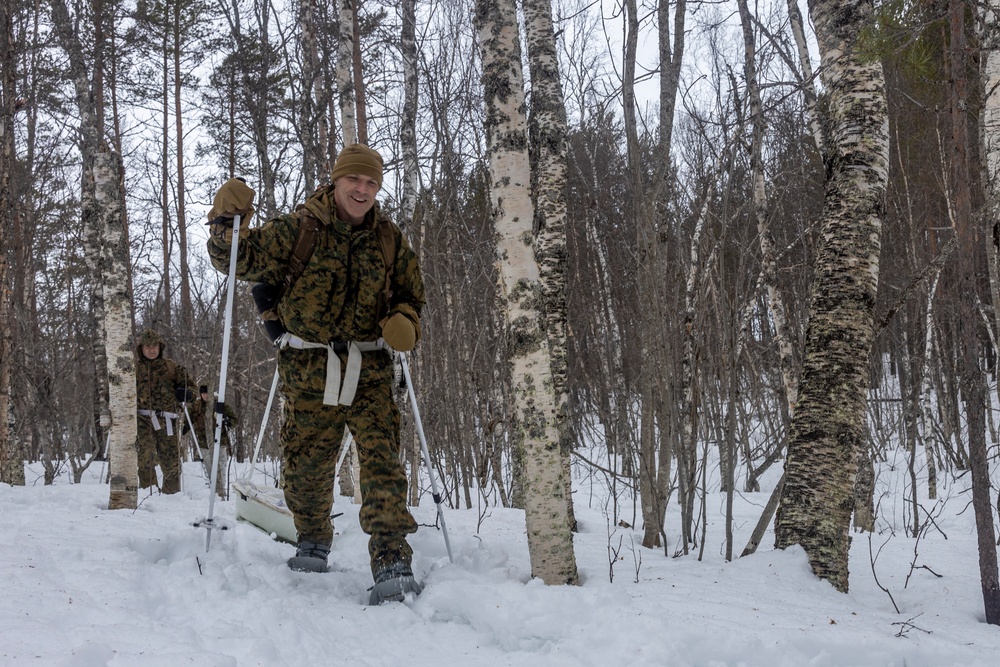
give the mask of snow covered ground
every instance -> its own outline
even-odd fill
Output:
[[[379,607],[366,606],[370,581],[365,537],[357,523],[358,508],[339,496],[331,574],[291,573],[284,564],[294,549],[235,519],[234,501],[215,503],[215,515],[234,524],[230,530],[214,532],[206,554],[206,531],[191,525],[208,512],[208,492],[198,464],[186,464],[182,494],[146,497],[136,511],[107,511],[108,487],[97,483],[98,468],[76,486],[64,478],[46,487],[33,467],[27,488],[0,487],[0,666],[120,667],[368,665],[381,667],[618,665],[812,667],[995,666],[1000,664],[1000,628],[984,624],[973,516],[964,477],[945,490],[947,502],[921,501],[938,525],[918,541],[905,536],[902,475],[887,465],[880,474],[880,535],[856,534],[852,545],[850,594],[841,594],[812,575],[802,550],[775,551],[769,534],[756,555],[727,563],[724,558],[724,495],[712,492],[707,499],[709,527],[703,560],[640,548],[640,530],[608,526],[606,492],[578,479],[576,510],[582,527],[574,542],[583,585],[550,587],[530,579],[523,512],[499,508],[446,511],[455,564],[450,564],[442,534],[433,528],[435,509],[429,498],[414,512],[422,527],[413,538],[415,571],[427,587],[416,600]],[[736,497],[736,554],[742,550],[778,473],[774,471],[762,493]],[[620,546],[620,559],[610,565],[609,548]],[[675,502],[667,526],[676,530]]]

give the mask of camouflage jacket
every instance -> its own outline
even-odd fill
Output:
[[[137,350],[136,378],[137,398],[137,407],[141,410],[154,410],[182,414],[182,409],[175,395],[175,388],[182,386],[190,390],[194,396],[197,389],[185,368],[172,360],[162,357],[162,345],[160,355],[154,360],[147,359],[142,353],[141,348]]]
[[[333,190],[328,190],[312,197],[294,212],[274,218],[262,226],[241,234],[238,243],[236,278],[279,286],[288,270],[288,265],[299,230],[299,217],[305,209],[322,222],[313,255],[299,278],[278,305],[278,314],[286,330],[308,342],[327,343],[334,341],[375,341],[381,336],[380,315],[377,311],[378,295],[384,289],[386,266],[375,225],[380,212],[377,202],[364,224],[356,228],[337,218]],[[416,255],[397,226],[392,224],[397,247],[388,314],[401,313],[412,321],[419,337],[420,332],[420,313],[424,304],[424,289]],[[326,351],[283,349],[280,353],[279,369],[284,390],[322,396],[325,381]],[[392,380],[392,364],[387,352],[364,353],[360,384]],[[227,273],[229,269],[230,244],[214,233],[208,240],[208,251],[215,269]]]
[[[216,421],[214,409],[214,399],[205,402],[200,396],[195,401],[190,414],[194,426],[199,429],[196,434],[200,447],[210,449],[214,447]],[[224,407],[223,413],[229,422],[229,429],[235,429],[237,418],[234,409],[227,403]],[[223,427],[221,445],[228,448],[229,442],[227,429]]]

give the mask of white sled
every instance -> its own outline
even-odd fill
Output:
[[[259,486],[249,479],[242,478],[233,482],[232,487],[236,494],[236,517],[257,527],[275,539],[293,544],[297,544],[297,534],[292,515],[285,502],[282,490],[276,488]]]
[[[277,488],[258,486],[249,476],[235,480],[231,485],[236,494],[236,513],[238,519],[250,523],[268,534],[274,539],[297,545],[298,539],[292,514],[285,502],[283,491]],[[271,390],[252,460],[257,461],[267,417],[278,381],[278,372],[276,368]],[[339,471],[352,442],[349,430],[345,430],[345,440],[335,469]]]

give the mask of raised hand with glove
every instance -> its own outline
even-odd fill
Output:
[[[236,215],[240,215],[240,233],[244,234],[249,227],[250,221],[255,211],[253,204],[255,193],[242,178],[231,178],[222,185],[214,197],[213,206],[208,214],[208,224],[212,234],[223,238],[229,244],[232,240],[234,219]]]
[[[193,392],[189,388],[182,386],[176,386],[174,390],[175,398],[181,403],[191,402],[195,397]]]
[[[402,313],[396,312],[379,322],[382,328],[382,337],[391,348],[399,352],[408,352],[414,349],[418,336],[417,327],[409,317]]]

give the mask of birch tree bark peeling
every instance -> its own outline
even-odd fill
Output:
[[[578,579],[567,507],[566,486],[557,424],[558,408],[552,380],[547,340],[541,314],[543,306],[538,264],[534,255],[532,227],[534,215],[530,192],[524,86],[514,0],[477,0],[475,18],[482,51],[484,97],[486,105],[485,126],[488,146],[493,216],[496,225],[498,265],[510,337],[509,355],[515,422],[511,427],[511,436],[523,451],[525,513],[532,574],[548,584],[577,584]]]
[[[809,3],[822,58],[823,80],[829,95],[829,151],[825,157],[827,175],[821,244],[818,251],[798,404],[791,422],[786,474],[775,531],[777,548],[799,544],[805,549],[814,572],[845,593],[848,589],[849,535],[858,450],[867,445],[866,407],[869,369],[867,361],[874,335],[874,306],[878,278],[881,229],[888,175],[888,114],[881,63],[866,58],[854,49],[860,30],[873,12],[872,0],[816,0]]]

